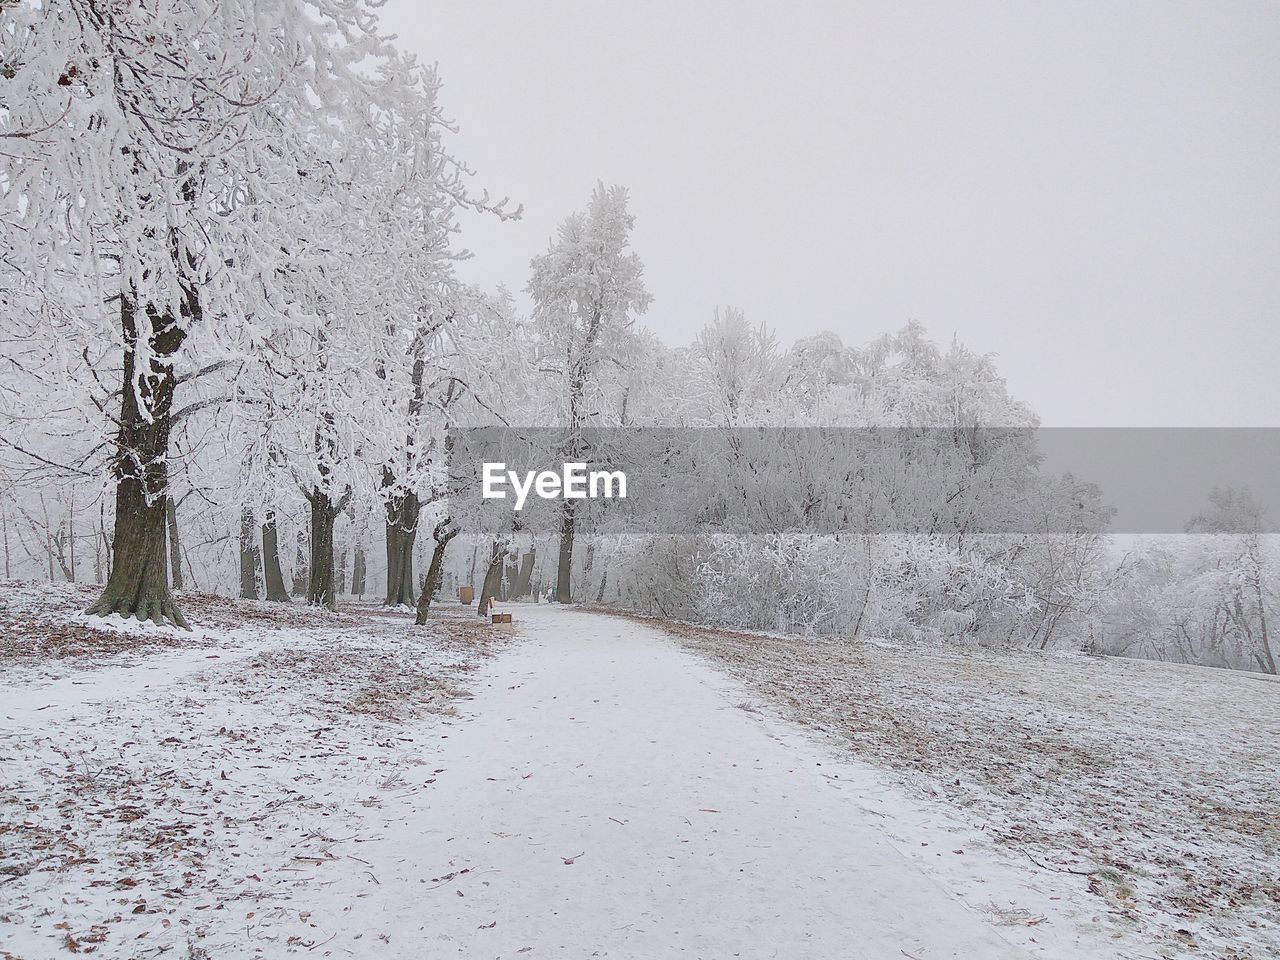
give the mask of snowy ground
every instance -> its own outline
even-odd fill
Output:
[[[551,607],[512,606],[520,627],[512,642],[475,625],[462,608],[445,606],[428,631],[368,607],[337,616],[200,599],[187,604],[205,632],[111,652],[90,649],[53,661],[10,655],[0,670],[0,957],[42,958],[82,952],[114,957],[338,957],[891,958],[1154,957],[1190,949],[1116,913],[1115,900],[1088,891],[1095,878],[1037,868],[1003,824],[912,789],[938,773],[926,764],[904,786],[875,749],[863,751],[875,764],[847,757],[846,741],[816,738],[773,711],[793,712],[786,664],[807,662],[794,652],[775,663],[750,659],[732,637],[684,637],[709,657],[694,656],[650,624]],[[832,661],[813,688],[808,720],[819,727],[842,664]],[[72,623],[75,597],[63,591],[49,620]],[[1022,738],[1024,718],[1011,706],[1006,735]],[[848,699],[831,712],[866,713]]]
[[[7,657],[0,689],[0,957],[34,958],[93,952],[112,957],[226,957],[305,952],[339,929],[355,933],[370,926],[358,907],[361,886],[375,884],[360,853],[364,846],[406,827],[389,823],[383,805],[399,810],[430,798],[436,746],[477,665],[507,642],[458,612],[422,631],[406,615],[365,612],[335,616],[300,608],[188,598],[184,609],[205,624],[192,634],[148,626],[82,631],[75,610],[86,598],[63,588],[52,596],[54,611],[43,615],[53,634],[74,633],[76,653],[37,663],[30,656]],[[38,605],[25,590],[6,605],[11,618]],[[352,895],[325,896],[334,883]],[[354,954],[350,937],[340,955]]]
[[[915,795],[943,799],[1008,853],[1087,885],[1114,924],[1150,942],[1143,956],[1280,957],[1280,682],[1261,675],[1116,658],[907,648],[894,645],[751,635],[668,624],[663,629],[722,670],[726,669],[787,719],[822,735],[836,750],[890,772]]]

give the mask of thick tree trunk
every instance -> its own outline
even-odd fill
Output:
[[[309,567],[310,573],[307,601],[311,604],[323,606],[331,610],[336,610],[336,600],[334,586],[334,525],[342,506],[333,505],[326,493],[315,487],[308,495],[310,507],[310,543],[311,551]]]
[[[139,332],[132,301],[124,294],[119,297],[124,346],[122,399],[113,468],[116,482],[113,564],[102,594],[88,612],[97,615],[117,614],[160,623],[167,619],[180,626],[187,626],[169,590],[164,553],[168,472],[168,450],[175,383],[170,360],[182,344],[185,334],[176,317],[148,309],[150,362],[144,372],[134,368]],[[190,303],[185,313],[195,308]]]
[[[386,604],[390,606],[413,606],[416,594],[413,573],[413,553],[421,507],[417,495],[411,493],[391,499],[387,505],[386,543],[387,547],[387,583]]]
[[[440,586],[443,576],[443,559],[447,545],[459,531],[457,527],[452,526],[451,521],[447,519],[436,525],[433,535],[435,543],[426,579],[417,602],[415,621],[416,625],[423,625],[427,622],[431,603]]]
[[[268,601],[289,603],[291,598],[285,587],[279,557],[277,528],[274,515],[269,512],[262,527],[263,567],[265,594]]]
[[[366,557],[362,546],[356,546],[354,552],[351,587],[351,593],[358,597],[362,597],[366,590]]]
[[[561,603],[570,603],[572,599],[571,592],[571,576],[575,529],[574,518],[574,508],[576,501],[567,499],[563,503],[562,522],[557,571],[556,600]]]
[[[491,601],[496,597],[502,574],[502,568],[505,552],[500,540],[494,540],[491,549],[491,558],[484,579],[477,614],[482,617],[487,615]]]
[[[404,556],[402,532],[389,521],[385,527],[385,548],[386,582],[384,594],[384,604],[390,606],[397,603],[402,593]]]
[[[529,596],[529,585],[534,575],[534,562],[539,549],[531,546],[525,556],[520,558],[520,567],[516,572],[516,580],[511,589],[511,595],[515,598],[521,598],[521,596]]]
[[[253,512],[244,507],[241,514],[240,547],[239,555],[240,563],[240,598],[257,600],[260,596],[258,586],[259,576],[260,556],[256,538]]]
[[[181,567],[181,555],[178,524],[176,510],[176,504],[172,497],[166,497],[166,513],[168,537],[168,548],[170,571],[170,581],[173,589],[182,590],[184,585]]]
[[[523,598],[529,594],[532,574],[536,557],[536,547],[532,547],[523,555],[513,582],[511,593],[513,599]]]

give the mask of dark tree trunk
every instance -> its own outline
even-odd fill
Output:
[[[574,508],[576,501],[567,499],[563,501],[562,523],[557,570],[556,600],[561,603],[571,603],[571,578],[575,528],[574,521]]]
[[[277,527],[273,513],[268,513],[262,528],[263,562],[264,583],[266,600],[276,602],[290,602],[290,596],[285,587],[279,557]]]
[[[339,556],[336,571],[336,591],[338,595],[346,594],[346,572],[348,553],[348,549],[344,546]]]
[[[415,621],[417,625],[424,625],[427,621],[431,603],[440,586],[443,576],[443,560],[447,544],[458,534],[459,528],[452,526],[451,520],[447,519],[436,525],[433,536],[435,542],[427,576],[417,602]]]
[[[528,596],[530,589],[530,584],[536,557],[536,548],[532,546],[529,551],[523,555],[511,588],[511,598],[516,599]]]
[[[383,465],[383,487],[389,490],[386,507],[387,588],[386,605],[411,607],[415,604],[416,585],[413,573],[413,553],[422,504],[417,494],[396,489],[398,473],[412,477],[416,459],[413,452],[418,431],[418,421],[425,399],[425,353],[429,330],[419,327],[408,349],[413,361],[411,373],[411,392],[407,412],[407,439],[405,463],[395,466]]]
[[[386,543],[387,547],[387,583],[386,604],[390,606],[413,606],[416,594],[413,573],[413,553],[421,507],[417,494],[410,493],[392,498],[387,505]]]
[[[178,590],[183,589],[184,585],[181,567],[181,559],[179,533],[176,510],[176,504],[171,497],[166,497],[166,509],[169,559],[171,583],[173,589]]]
[[[491,549],[491,558],[484,579],[477,614],[482,617],[487,615],[491,601],[496,597],[501,578],[505,551],[500,540],[494,540]]]
[[[307,596],[308,603],[323,606],[331,610],[336,610],[336,600],[334,586],[334,530],[336,518],[345,504],[334,505],[329,498],[328,494],[318,488],[314,488],[307,496],[310,507],[310,540],[311,552],[309,568],[310,574]]]
[[[356,545],[354,553],[351,588],[352,594],[359,597],[363,596],[366,590],[366,560],[363,547]]]
[[[243,508],[241,516],[240,543],[240,598],[258,600],[260,596],[258,586],[259,576],[260,556],[255,535],[255,527],[253,513],[247,508]]]
[[[182,627],[187,626],[170,593],[164,556],[168,470],[168,451],[175,383],[170,361],[180,348],[186,334],[175,316],[148,309],[150,363],[145,371],[135,369],[139,332],[132,300],[122,293],[119,301],[124,348],[122,399],[113,468],[116,481],[116,494],[112,568],[100,598],[88,609],[94,615],[116,614],[159,623],[166,619]],[[194,313],[196,306],[191,295],[182,313]]]

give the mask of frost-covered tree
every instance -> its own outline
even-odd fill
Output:
[[[1280,547],[1275,536],[1266,534],[1265,513],[1248,490],[1216,489],[1209,493],[1209,506],[1189,521],[1183,535],[1144,538],[1119,563],[1100,628],[1099,649],[1112,653],[1277,673],[1276,611],[1280,601],[1276,586],[1280,581]]]
[[[576,460],[582,451],[582,431],[597,414],[598,371],[606,359],[618,355],[636,317],[646,309],[651,299],[644,286],[640,258],[628,249],[635,218],[627,210],[628,195],[624,187],[598,185],[586,211],[566,218],[548,251],[533,260],[529,289],[534,301],[533,318],[545,343],[544,365],[557,379],[562,421],[566,428],[564,460]],[[570,602],[576,500],[563,500],[556,592],[559,602]]]
[[[775,398],[779,368],[776,338],[763,323],[753,328],[739,309],[727,308],[723,312],[717,309],[713,320],[696,334],[691,353],[698,369],[699,380],[707,386],[712,406],[711,422],[730,427],[761,421],[770,400]]]
[[[493,422],[516,408],[509,388],[523,383],[520,328],[512,316],[508,295],[487,296],[474,288],[453,284],[441,290],[441,297],[411,325],[408,346],[411,361],[408,396],[402,401],[403,434],[383,468],[383,493],[386,513],[387,605],[421,606],[413,571],[413,552],[422,511],[441,502],[448,488],[448,431],[451,427]],[[439,555],[460,529],[445,510],[433,528],[433,558],[424,590],[443,573]]]
[[[668,416],[678,423],[733,428],[689,433],[656,455],[632,454],[637,483],[681,490],[651,518],[661,532],[686,531],[686,536],[653,536],[642,550],[634,542],[635,527],[597,538],[593,562],[611,571],[593,577],[601,601],[738,626],[865,636],[945,638],[996,645],[1076,645],[1102,594],[1104,567],[1100,534],[1106,520],[1095,489],[1074,480],[1040,475],[1030,412],[1009,395],[991,360],[954,345],[940,350],[916,324],[861,349],[847,348],[832,334],[806,338],[778,356],[768,330],[753,330],[738,314],[719,316],[687,353],[681,373],[704,389],[663,382]]]
[[[315,170],[318,160],[294,133],[339,108],[363,87],[351,65],[379,50],[372,19],[365,6],[284,1],[186,0],[157,5],[81,0],[51,0],[8,7],[0,40],[6,85],[3,217],[15,245],[8,262],[25,280],[51,288],[79,279],[93,291],[93,307],[83,318],[87,341],[110,338],[122,346],[121,391],[116,411],[114,565],[95,612],[183,621],[168,591],[163,545],[169,448],[178,379],[269,333],[292,313],[277,297],[286,257],[272,227],[291,212],[298,179]]]
[[[42,316],[77,361],[74,382],[100,384],[113,368],[120,387],[87,390],[111,430],[115,503],[111,574],[94,612],[183,621],[168,589],[164,544],[169,524],[175,428],[217,403],[266,425],[234,450],[247,479],[286,474],[301,481],[311,511],[313,600],[331,604],[332,532],[345,501],[392,453],[388,397],[410,390],[412,363],[403,340],[410,319],[421,315],[448,264],[453,210],[459,205],[502,210],[461,190],[465,171],[441,149],[436,79],[380,37],[371,3],[312,0],[180,0],[167,4],[45,0],[6,5],[0,39],[6,98],[1,117],[0,217],[8,238],[4,288],[34,329]],[[238,527],[246,508],[274,534],[272,503],[245,503],[235,509]],[[263,554],[268,592],[280,578],[274,548]],[[19,454],[67,465],[22,445]],[[174,398],[195,391],[185,407]]]

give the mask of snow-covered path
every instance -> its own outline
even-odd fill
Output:
[[[518,607],[515,614],[527,639],[494,661],[461,722],[441,742],[433,790],[399,814],[421,829],[395,830],[360,851],[380,885],[363,895],[379,905],[369,929],[396,932],[389,943],[395,956],[706,958],[958,958],[980,960],[1031,956],[984,916],[959,901],[896,847],[857,791],[841,787],[838,764],[816,743],[783,734],[744,703],[735,685],[643,624],[556,608]]]

